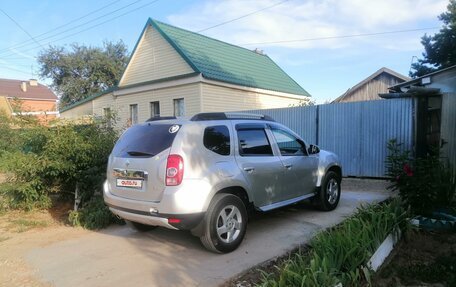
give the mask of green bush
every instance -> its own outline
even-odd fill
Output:
[[[372,205],[358,209],[357,213],[335,228],[318,234],[310,243],[311,249],[308,253],[299,251],[283,264],[277,268],[277,273],[265,274],[263,279],[259,286],[332,286],[341,283],[345,286],[358,286],[363,282],[370,282],[370,271],[366,266],[367,262],[378,247],[391,232],[398,228],[406,229],[408,213],[403,207],[399,200],[394,200],[389,203],[381,205]]]
[[[7,181],[0,185],[0,196],[6,204],[7,208],[15,208],[28,209],[49,207],[51,203],[50,194],[56,194],[69,199],[74,199],[74,190],[78,187],[82,202],[89,202],[93,195],[102,191],[102,184],[105,176],[108,157],[118,136],[117,132],[101,122],[94,122],[77,125],[57,120],[52,126],[43,126],[26,118],[20,118],[0,125],[9,138],[0,137],[0,146],[10,146],[0,154],[0,172],[7,174]],[[11,143],[16,143],[12,147]]]
[[[425,215],[429,215],[438,209],[445,209],[450,208],[455,205],[456,195],[456,180],[451,166],[440,159],[437,152],[422,158],[410,159],[408,151],[401,151],[400,146],[394,139],[388,143],[389,154],[387,158],[388,175],[391,177],[393,190],[398,190],[399,194],[406,204],[410,205],[412,211],[416,214]]]
[[[81,226],[88,229],[101,229],[106,227],[113,222],[120,224],[124,222],[120,219],[119,219],[112,214],[109,209],[104,203],[103,198],[99,196],[93,196],[87,203],[83,205],[83,208],[77,211],[71,211],[69,215],[69,219],[70,223],[74,226]]]

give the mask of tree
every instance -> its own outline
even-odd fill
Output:
[[[71,44],[69,51],[64,47],[51,46],[39,53],[38,60],[40,67],[39,76],[42,78],[48,78],[52,80],[51,87],[60,95],[60,107],[64,107],[86,98],[95,93],[101,92],[115,85],[119,79],[128,62],[127,47],[121,40],[115,43],[111,42],[104,42],[102,47],[93,47],[76,44]]]
[[[443,26],[438,33],[432,36],[424,35],[421,41],[424,47],[425,51],[422,55],[424,59],[419,59],[417,62],[412,64],[413,71],[409,72],[411,77],[418,77],[427,74],[436,70],[456,65],[456,0],[450,0],[449,4],[447,7],[447,12],[441,14],[441,15],[437,18],[443,22]]]

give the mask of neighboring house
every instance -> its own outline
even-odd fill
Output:
[[[388,92],[388,88],[397,84],[405,82],[411,79],[387,68],[383,67],[370,76],[365,79],[353,87],[349,89],[342,95],[333,101],[333,103],[342,102],[354,102],[361,101],[380,100],[379,94]]]
[[[238,110],[285,107],[298,104],[311,96],[266,55],[257,50],[253,51],[230,44],[160,22],[149,19],[132,53],[130,61],[117,86],[105,92],[93,95],[86,99],[60,110],[62,118],[72,119],[88,115],[103,116],[114,112],[118,117],[120,125],[144,121],[154,116],[189,116],[202,112],[239,111]]]
[[[20,114],[27,115],[32,115],[37,117],[42,120],[49,120],[55,118],[58,114],[56,107],[57,97],[48,87],[41,84],[35,79],[31,79],[27,81],[6,79],[0,79],[0,109],[8,114],[6,115],[15,116]]]
[[[416,154],[420,156],[425,154],[430,151],[429,146],[440,147],[442,152],[442,156],[448,158],[455,168],[456,166],[456,65],[414,79],[391,87],[389,93],[385,93],[381,95],[384,98],[410,97],[415,100],[415,126]]]

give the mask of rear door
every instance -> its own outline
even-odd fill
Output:
[[[304,142],[288,131],[277,126],[271,126],[271,131],[280,153],[280,157],[284,168],[284,179],[282,189],[281,199],[284,200],[293,198],[314,192],[315,189],[317,176],[316,177],[318,162],[318,158],[313,156],[308,156]]]
[[[274,154],[265,129],[266,124],[255,124],[235,124],[237,142],[236,161],[240,169],[248,183],[252,192],[255,205],[259,207],[271,204],[277,202],[281,193],[280,176],[280,172],[283,167],[279,157]]]
[[[176,135],[180,129],[180,125],[176,124],[145,123],[131,127],[123,134],[116,144],[110,156],[107,173],[107,177],[111,187],[111,193],[117,196],[132,199],[146,201],[160,201],[165,185],[165,170],[170,148]]]

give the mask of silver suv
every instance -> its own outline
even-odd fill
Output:
[[[336,155],[307,144],[294,132],[266,116],[234,113],[201,113],[189,119],[177,118],[152,118],[144,123],[132,126],[120,137],[109,158],[107,177],[104,187],[104,200],[113,213],[124,219],[139,230],[145,230],[158,226],[181,230],[189,230],[201,239],[202,244],[209,250],[220,253],[231,252],[239,246],[246,232],[248,217],[251,211],[267,211],[310,199],[322,210],[333,210],[338,204],[341,192],[341,165]]]

